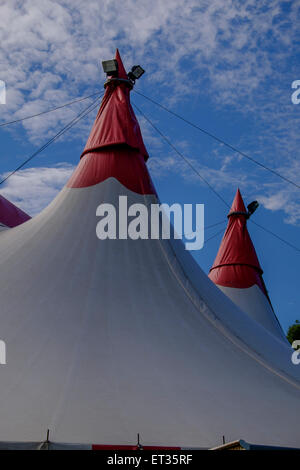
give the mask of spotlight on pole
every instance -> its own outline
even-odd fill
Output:
[[[255,200],[256,201],[252,201],[247,207],[248,211],[248,217],[250,217],[256,210],[259,206],[259,203]]]
[[[128,74],[128,78],[134,82],[135,82],[135,80],[140,78],[145,72],[145,70],[139,65],[134,65],[131,70]]]
[[[104,73],[106,73],[107,76],[112,76],[116,77],[118,74],[118,64],[117,60],[113,59],[112,60],[102,61],[102,65]]]

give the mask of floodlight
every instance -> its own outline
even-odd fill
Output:
[[[259,205],[259,204],[256,200],[254,201],[253,201],[247,206],[248,210],[248,215],[249,217],[255,212]]]
[[[118,72],[118,63],[116,59],[111,59],[113,60],[102,61],[102,65],[104,73],[105,73],[109,76],[117,76]]]
[[[145,70],[139,65],[134,65],[131,70],[128,74],[129,79],[133,80],[134,82],[137,78],[138,80],[145,72]]]

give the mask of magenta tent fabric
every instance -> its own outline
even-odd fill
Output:
[[[0,223],[6,226],[11,228],[19,225],[25,222],[31,218],[31,217],[4,197],[0,195]]]

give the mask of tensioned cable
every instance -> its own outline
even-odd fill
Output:
[[[190,162],[189,160],[184,157],[184,156],[172,143],[152,122],[133,102],[133,105],[138,111],[166,142],[173,148],[180,157],[184,159],[195,172],[207,185],[218,197],[227,207],[231,207],[225,200],[208,182],[196,169]],[[255,222],[250,219],[252,223],[259,227],[283,242],[287,245],[299,252],[300,252],[300,249],[268,229]],[[218,235],[216,233],[213,237]],[[210,239],[206,240],[209,241]]]
[[[207,226],[205,224],[204,229],[205,230],[206,230],[222,224],[224,224],[228,221],[224,219],[224,220],[221,221]],[[191,232],[188,234],[184,236],[186,237],[196,233],[199,233],[200,229],[194,232]],[[224,229],[223,227],[222,232]]]
[[[293,248],[297,251],[300,252],[300,249],[286,240],[276,234],[270,230],[259,224],[251,219],[249,219],[250,221],[251,222],[268,233],[272,234],[275,237],[279,240],[283,242],[292,248]]]
[[[31,160],[40,153],[44,150],[53,142],[66,132],[78,122],[82,119],[99,105],[98,101],[100,97],[99,95],[91,104],[80,113],[71,121],[65,126],[54,136],[28,158],[14,170],[10,173],[3,179],[0,181],[0,185],[17,172]]]
[[[53,142],[66,132],[96,107],[99,105],[93,106],[100,97],[100,93],[98,92],[90,95],[70,102],[43,112],[20,119],[0,124],[0,127],[15,123],[57,110],[70,105],[90,98],[96,95],[99,95],[93,103],[86,108],[63,128],[52,138],[1,181],[0,180],[0,185],[6,181],[10,177],[18,171],[37,155],[49,146]],[[210,188],[227,207],[231,207],[230,206],[219,193],[218,194],[208,182],[191,163],[169,140],[150,120],[134,103],[133,104],[140,113],[171,147],[175,150],[177,154],[182,157],[193,170]],[[210,136],[244,156],[251,159],[248,155],[244,154],[237,149],[230,145],[191,122],[152,99],[135,90],[134,91],[168,112]],[[255,225],[269,233],[284,243],[293,248],[297,251],[300,252],[299,248],[287,241],[270,230],[251,220]],[[273,170],[252,159],[256,163],[273,172]],[[208,241],[216,236],[219,232],[207,240]],[[275,173],[276,174],[284,179],[286,179],[276,172]],[[287,181],[297,186],[296,184],[288,180]]]
[[[168,144],[192,169],[206,184],[224,204],[228,207],[230,207],[230,206],[221,195],[217,192],[215,190],[209,182],[204,178],[190,161],[190,160],[185,157],[172,143],[152,122],[140,109],[135,103],[132,103],[133,105],[138,111],[147,121],[156,131]]]
[[[94,96],[99,95],[100,91],[99,92],[91,94],[91,95],[80,98],[56,107],[50,109],[39,113],[22,118],[0,124],[0,127],[3,127],[12,124],[16,123],[33,118],[41,115],[46,114],[59,109],[72,105],[72,104],[80,102],[88,99]]]
[[[204,243],[206,243],[211,240],[213,239],[220,234],[223,233],[224,229],[222,229],[210,237],[208,239],[204,240]]]
[[[207,229],[223,224],[228,221],[226,220],[228,219],[225,219],[221,221],[208,226],[203,227],[206,229]]]
[[[290,180],[281,174],[277,171],[273,169],[268,167],[262,163],[258,161],[244,152],[241,151],[237,148],[222,139],[185,118],[181,116],[175,112],[169,109],[165,106],[151,98],[148,97],[142,93],[135,90],[133,91],[138,94],[154,104],[188,124],[210,137],[220,143],[224,145],[228,148],[246,158],[251,161],[257,165],[274,174],[278,177],[300,189],[300,185]]]

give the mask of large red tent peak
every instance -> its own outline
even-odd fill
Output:
[[[81,157],[81,161],[67,184],[68,187],[85,187],[97,184],[111,177],[115,178],[129,190],[142,194],[154,194],[155,190],[144,161],[148,160],[148,153],[145,147],[138,122],[130,102],[130,89],[125,81],[109,80],[106,83],[105,93],[89,137]],[[117,48],[115,57],[118,62],[119,73],[117,78],[126,79],[127,75]]]

